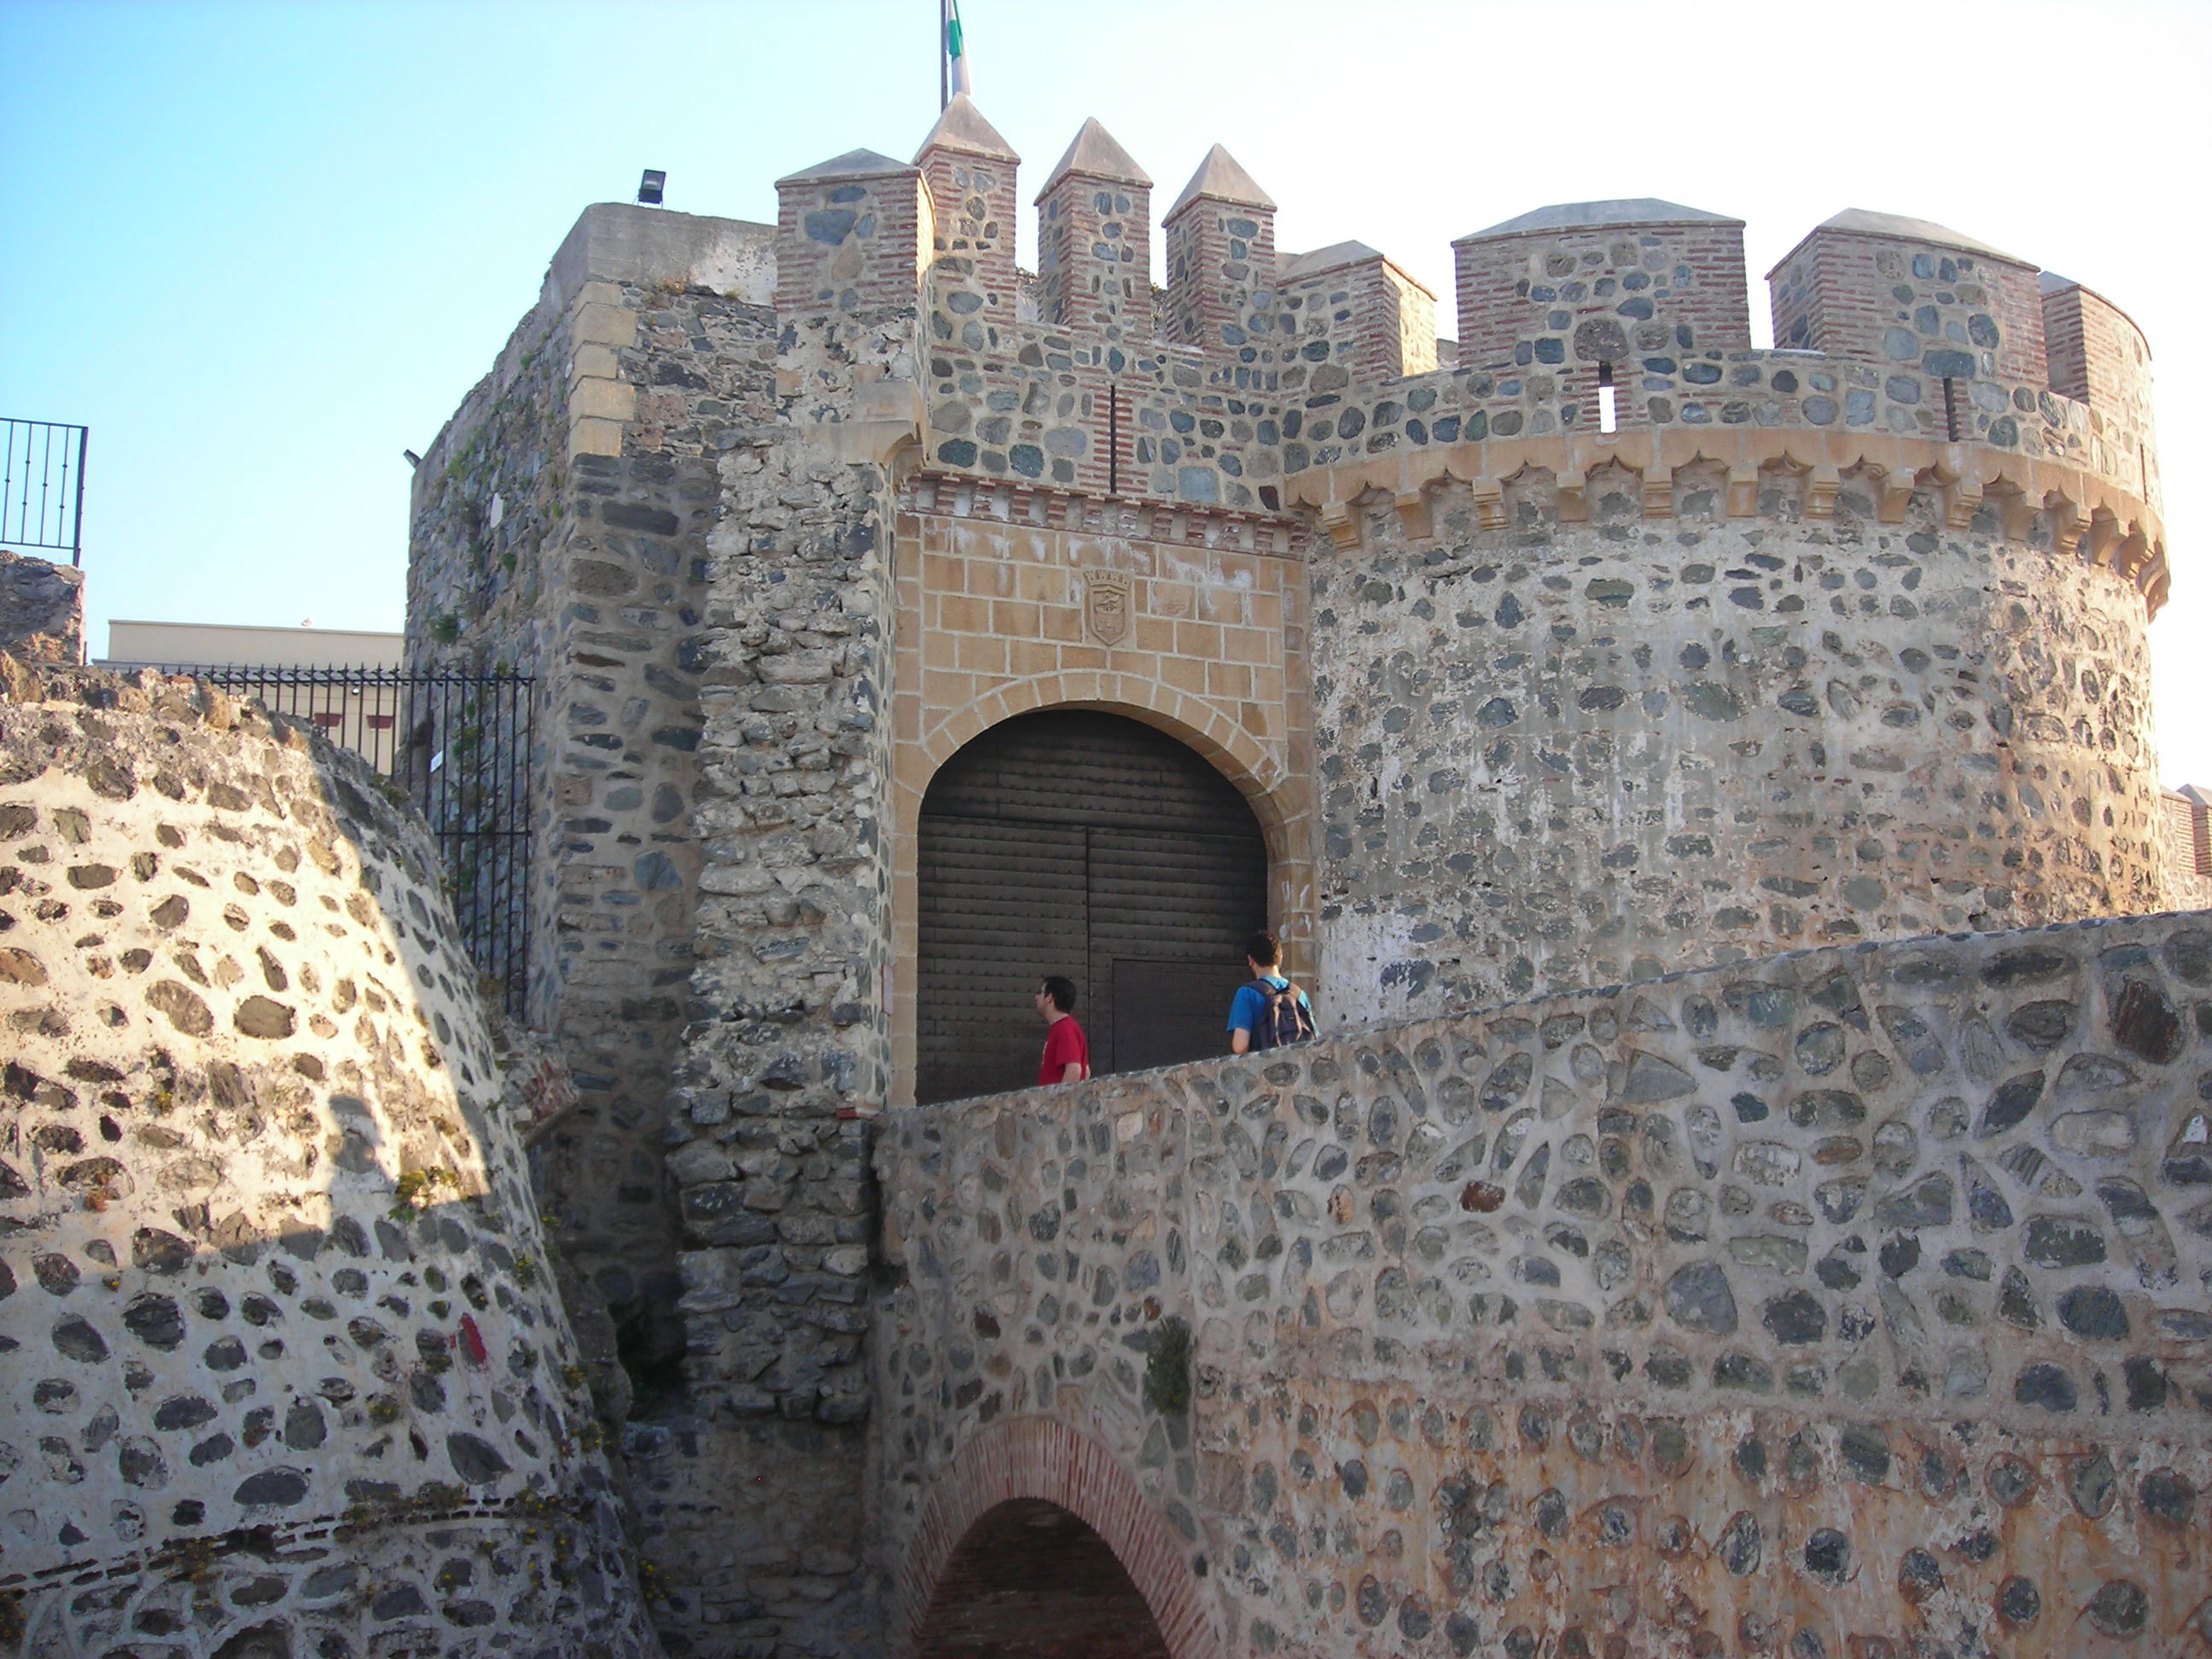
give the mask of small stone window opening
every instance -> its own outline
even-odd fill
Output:
[[[1957,402],[1956,382],[1954,379],[1947,377],[1942,380],[1945,415],[1948,439],[1953,442],[1960,441],[1961,436]]]
[[[1598,368],[1599,427],[1601,434],[1613,434],[1618,429],[1617,394],[1613,364],[1609,362],[1600,362]]]

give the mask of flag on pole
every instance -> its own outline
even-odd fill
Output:
[[[969,70],[957,0],[945,0],[943,13],[944,24],[943,37],[945,71],[941,82],[945,101],[949,104],[950,96],[955,94],[972,94]]]

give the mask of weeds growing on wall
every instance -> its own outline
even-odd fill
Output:
[[[1190,1364],[1191,1338],[1188,1324],[1178,1316],[1169,1316],[1158,1323],[1147,1360],[1143,1388],[1143,1399],[1152,1409],[1164,1415],[1177,1416],[1188,1413],[1191,1393]]]

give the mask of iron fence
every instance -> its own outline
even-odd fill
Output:
[[[82,566],[82,503],[89,432],[88,427],[0,416],[0,546],[42,552],[69,551],[72,567]]]
[[[194,674],[270,709],[313,722],[336,744],[352,749],[408,792],[422,810],[436,841],[463,939],[479,973],[501,981],[509,1012],[523,1015],[530,939],[532,678],[514,674],[463,675],[368,668],[162,665],[166,672]]]

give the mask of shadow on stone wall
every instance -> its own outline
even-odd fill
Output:
[[[0,1402],[0,1587],[23,1652],[58,1656],[146,1643],[192,1658],[531,1650],[605,1655],[656,1653],[579,1350],[556,1291],[520,1146],[529,1113],[547,1107],[525,1036],[489,1029],[422,824],[362,763],[289,722],[190,681],[37,670],[0,658],[0,1006],[11,1052],[0,1075],[0,1281],[10,1368],[23,1384]]]

